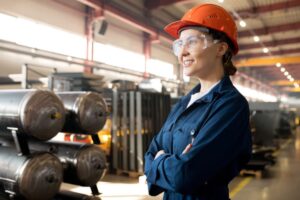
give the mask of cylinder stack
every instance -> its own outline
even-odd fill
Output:
[[[107,107],[105,102],[101,95],[97,93],[91,92],[59,92],[57,94],[63,103],[66,110],[66,122],[63,128],[64,132],[87,134],[94,134],[101,130],[105,123],[106,119]]]
[[[40,153],[32,154],[29,156],[19,156],[14,148],[0,146],[0,182],[3,188],[7,193],[12,194],[16,197],[20,197],[31,200],[38,200],[43,199],[48,200],[52,199],[59,190],[63,178],[62,167],[60,161],[56,157],[49,153]]]
[[[49,91],[35,90],[5,90],[0,92],[0,129],[1,133],[5,133],[10,132],[9,128],[17,128],[18,132],[35,138],[41,140],[46,140],[50,139],[56,135],[62,128],[64,124],[65,120],[65,112],[64,107],[62,103],[58,97],[53,93]]]
[[[48,200],[53,199],[101,199],[94,195],[99,194],[96,184],[104,175],[106,168],[106,158],[104,152],[95,144],[91,144],[45,141],[53,138],[59,131],[78,134],[90,134],[94,140],[97,132],[105,125],[107,109],[104,99],[99,94],[91,92],[67,92],[56,94],[50,91],[36,90],[6,90],[0,92],[0,198],[6,199]],[[94,196],[83,195],[72,192],[64,191],[59,191],[62,182],[91,187],[92,192]]]

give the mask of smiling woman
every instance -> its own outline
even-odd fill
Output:
[[[236,70],[231,61],[232,56],[238,52],[237,35],[237,28],[230,14],[221,7],[213,4],[202,4],[191,9],[181,19],[166,26],[164,30],[176,39],[173,44],[173,50],[184,70],[185,75],[196,77],[200,82],[186,96],[182,97],[173,108],[161,130],[153,139],[145,156],[145,171],[150,195],[157,195],[164,191],[164,200],[229,200],[228,184],[239,172],[242,167],[248,162],[251,154],[251,136],[249,128],[249,107],[247,101],[233,85],[229,77],[235,74]]]

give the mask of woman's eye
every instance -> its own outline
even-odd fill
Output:
[[[194,45],[198,43],[198,40],[196,39],[190,39],[188,42],[189,45]]]
[[[183,42],[181,41],[177,43],[178,47],[182,47],[183,46]]]

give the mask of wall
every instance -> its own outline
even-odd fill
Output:
[[[42,23],[74,33],[84,36],[84,23],[85,17],[84,13],[85,7],[81,4],[75,1],[65,0],[15,0],[11,1],[5,0],[0,0],[0,12],[33,20],[37,22]],[[96,34],[96,41],[121,47],[122,48],[142,54],[143,52],[143,43],[142,32],[109,16],[106,16],[109,25],[105,35],[100,35]],[[44,64],[45,60],[41,61],[34,57],[26,55],[20,55],[20,52],[8,52],[4,48],[0,48],[0,65],[2,69],[1,76],[11,73],[20,73],[22,63]],[[177,64],[176,58],[172,54],[170,48],[157,44],[153,44],[151,50],[152,58],[159,59],[166,62]],[[58,70],[66,71],[67,70],[55,61],[48,60],[46,64],[58,66]],[[81,71],[84,69],[76,67],[75,71]],[[117,54],[113,59],[117,59]],[[74,68],[67,69],[72,71]]]

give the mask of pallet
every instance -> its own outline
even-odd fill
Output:
[[[133,178],[137,178],[145,174],[142,173],[133,171],[129,171],[117,169],[116,172],[117,175],[123,176],[127,176]]]
[[[247,176],[249,175],[254,176],[259,179],[263,177],[263,170],[242,170],[240,173],[241,176]]]

